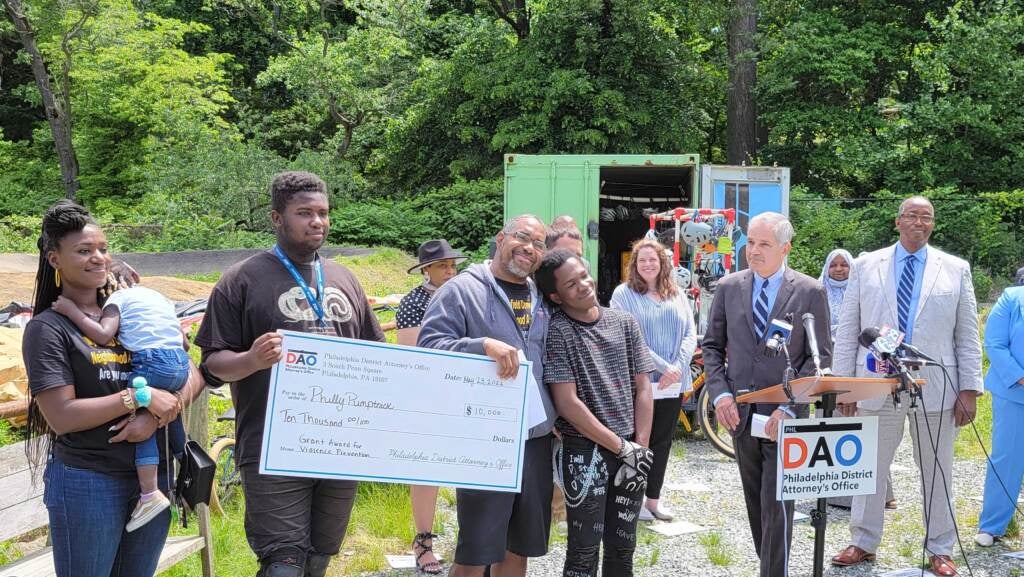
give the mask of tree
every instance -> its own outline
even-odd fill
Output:
[[[49,73],[42,54],[36,42],[36,33],[26,14],[21,0],[2,0],[7,14],[15,29],[30,60],[33,74],[42,102],[54,142],[60,168],[65,198],[75,201],[80,187],[79,176],[79,165],[72,138],[72,114],[70,96],[70,78],[71,52],[69,46],[72,39],[78,34],[91,12],[83,9],[80,19],[62,36],[61,45],[65,57],[61,78],[61,88],[58,92],[53,89]]]
[[[315,146],[336,136],[334,148],[338,160],[345,157],[351,145],[355,130],[390,110],[412,67],[411,55],[407,43],[383,27],[364,28],[351,27],[343,40],[338,40],[326,31],[318,38],[296,43],[288,53],[273,58],[267,68],[257,79],[258,85],[264,88],[279,84],[291,95],[292,106],[274,114],[280,121],[295,126],[294,130],[307,136],[306,146]]]
[[[728,24],[729,28],[728,35],[729,75],[727,111],[727,142],[726,147],[727,163],[737,165],[751,162],[758,156],[758,117],[755,96],[757,81],[757,44],[756,40],[758,4],[757,0],[733,0]]]

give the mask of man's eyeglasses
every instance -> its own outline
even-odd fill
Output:
[[[934,222],[934,215],[922,214],[905,213],[899,217],[908,221],[918,221],[924,224],[930,224]]]
[[[534,249],[540,252],[546,251],[546,245],[544,241],[536,240],[527,233],[523,231],[518,231],[511,234],[518,241],[524,244],[532,244]]]

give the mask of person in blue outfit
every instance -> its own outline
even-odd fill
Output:
[[[985,389],[992,394],[992,450],[985,483],[983,507],[975,540],[978,545],[987,547],[1003,536],[1014,513],[1024,474],[1024,461],[1021,457],[1019,448],[1024,442],[1024,286],[1006,288],[987,319],[984,342],[990,365],[985,381]]]

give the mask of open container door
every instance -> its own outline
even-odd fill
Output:
[[[786,167],[730,166],[722,165],[702,165],[701,170],[701,193],[700,206],[707,208],[734,208],[737,212],[736,234],[734,240],[734,271],[747,268],[745,249],[747,241],[746,232],[750,218],[762,212],[778,212],[789,216],[790,169]],[[711,301],[711,294],[700,300],[698,331],[703,334]]]
[[[506,218],[523,213],[535,214],[548,223],[556,216],[566,214],[573,216],[580,227],[584,243],[584,255],[598,284],[599,301],[606,304],[615,287],[623,280],[624,265],[633,242],[643,237],[649,228],[648,211],[659,212],[679,207],[695,208],[698,200],[699,157],[695,155],[520,155],[506,154],[505,161],[504,210]]]

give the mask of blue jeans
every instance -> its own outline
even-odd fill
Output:
[[[171,392],[179,391],[189,379],[189,357],[181,347],[174,349],[144,349],[132,353],[132,372],[129,378],[129,384],[137,375],[145,378],[149,386]],[[155,434],[144,441],[136,443],[136,465],[155,465],[159,463],[159,453]],[[179,418],[167,425],[167,432],[172,452],[176,457],[184,451],[185,437],[184,428]]]
[[[148,577],[154,574],[168,532],[170,521],[170,510],[163,511],[158,517],[131,533],[125,532],[125,526],[139,498],[139,483],[134,477],[116,477],[96,471],[69,467],[55,457],[47,463],[44,475],[44,503],[48,509],[56,576],[64,577]],[[158,475],[161,479],[161,488],[166,489],[166,475]]]

